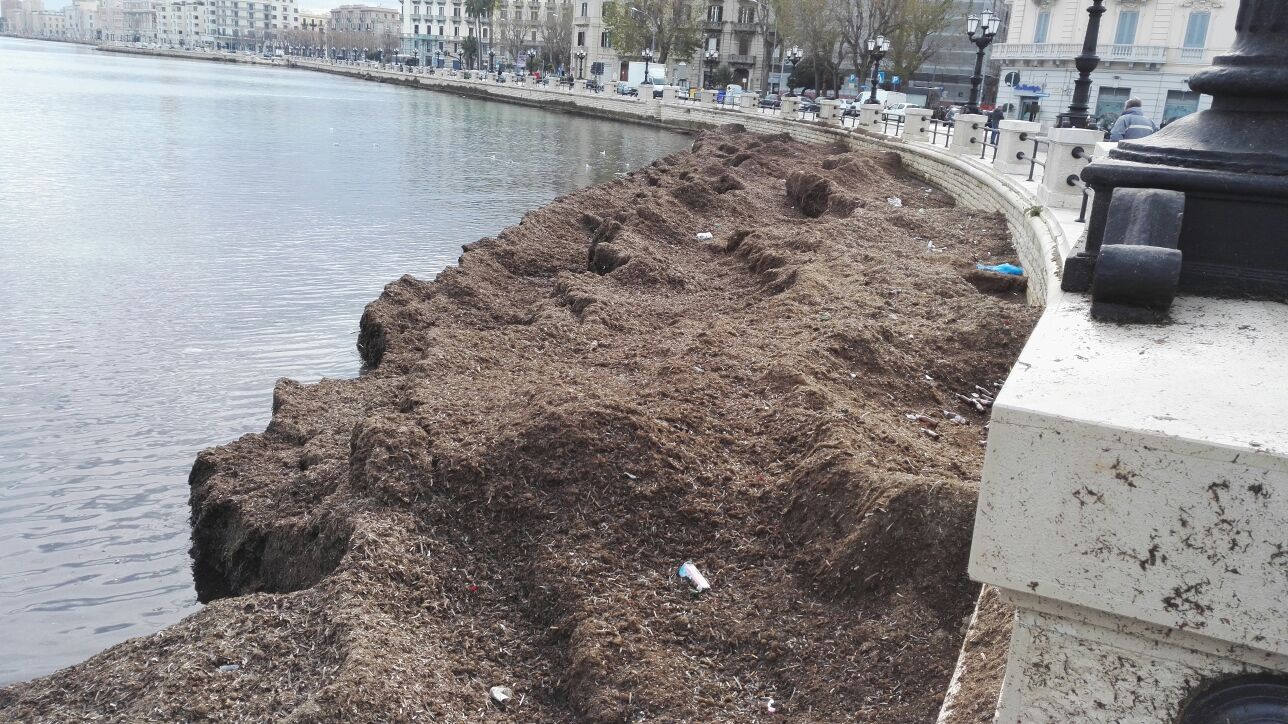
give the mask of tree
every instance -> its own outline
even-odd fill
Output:
[[[942,33],[953,18],[953,0],[903,0],[899,21],[892,34],[890,55],[894,74],[909,79],[919,70],[921,66],[941,49]]]
[[[549,7],[545,19],[538,28],[544,48],[543,52],[548,66],[554,68],[571,68],[571,47],[573,36],[573,6],[569,0],[563,0],[557,3],[551,2],[554,7]]]
[[[528,33],[528,26],[525,22],[523,10],[517,9],[513,11],[513,16],[503,10],[497,18],[497,22],[493,32],[498,41],[503,54],[507,56],[511,62],[517,65],[523,62],[521,58]]]
[[[475,63],[480,57],[480,45],[478,36],[469,36],[464,38],[461,44],[462,59],[465,61],[467,69],[475,69]]]
[[[838,9],[838,4],[843,0],[788,0],[779,3],[777,8],[781,13],[778,17],[779,29],[783,36],[791,39],[802,46],[806,57],[816,60],[807,66],[813,70],[813,88],[820,90],[824,87],[824,72],[830,72],[834,77],[836,64],[833,58],[842,46]]]
[[[902,22],[904,7],[909,3],[918,0],[839,0],[837,7],[840,29],[842,52],[841,58],[848,58],[861,83],[870,76],[871,64],[867,49],[867,41],[878,36],[891,37],[892,51],[895,42],[892,36]]]
[[[639,57],[643,48],[651,48],[657,62],[665,65],[672,55],[688,60],[702,44],[704,17],[691,0],[632,0],[618,0],[617,2],[605,3],[604,22],[611,34],[613,46],[621,57]]]
[[[482,36],[482,17],[491,15],[496,5],[496,0],[465,0],[464,6],[467,18],[472,19],[474,27],[474,50],[476,59],[481,59],[482,49],[479,40]],[[461,47],[464,49],[464,42]]]

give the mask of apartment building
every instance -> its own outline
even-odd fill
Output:
[[[35,34],[37,20],[35,15],[44,11],[42,0],[0,0],[0,17],[3,21],[4,32],[25,35]]]
[[[402,30],[402,13],[399,9],[365,5],[342,5],[330,11],[329,30],[336,32],[373,33],[378,36],[389,34],[400,35]]]
[[[219,47],[236,50],[250,50],[258,52],[283,43],[285,33],[300,28],[300,12],[297,0],[207,0],[207,12],[211,18],[213,42]]]
[[[551,36],[561,17],[572,13],[574,4],[568,0],[498,0],[494,10],[480,19],[481,59],[484,66],[499,68],[525,64],[528,51],[542,52],[553,41],[562,49],[567,49],[567,41]],[[461,42],[475,33],[473,20],[467,16],[459,0],[403,0],[403,53],[426,62],[438,62],[444,66],[462,63]]]
[[[69,39],[85,41],[93,41],[101,39],[101,31],[99,7],[99,0],[73,0],[73,4],[66,6],[63,10],[65,21],[66,35]]]
[[[771,54],[768,58],[765,49],[765,30],[769,28],[772,41],[772,22],[767,22],[768,4],[749,0],[718,0],[693,6],[703,13],[702,27],[704,36],[704,44],[689,57],[668,57],[668,77],[694,87],[700,86],[706,69],[724,67],[730,71],[734,83],[760,91],[765,70],[772,72],[780,70],[781,62]],[[604,6],[612,0],[576,0],[575,5],[572,53],[585,52],[586,58],[579,72],[588,77],[595,63],[602,63],[605,70],[603,81],[627,80],[629,61],[640,60],[641,49],[620,49],[614,48],[612,34],[604,22]],[[704,62],[707,50],[715,51],[719,61],[713,66]]]
[[[1211,99],[1190,90],[1187,81],[1191,75],[1231,47],[1238,4],[1230,0],[1107,0],[1098,38],[1099,66],[1092,75],[1090,110],[1104,127],[1117,118],[1125,101],[1134,97],[1142,100],[1145,114],[1161,124],[1209,106]],[[1032,110],[1042,122],[1051,123],[1070,105],[1077,72],[1073,60],[1080,52],[1088,24],[1087,4],[1078,0],[1013,0],[1007,43],[996,46],[993,56],[1002,63],[998,102],[1012,105],[1011,115],[1027,117]]]
[[[160,41],[166,44],[182,48],[205,48],[213,46],[217,32],[211,7],[212,3],[207,0],[173,0],[169,2],[160,3],[157,9],[157,21]]]

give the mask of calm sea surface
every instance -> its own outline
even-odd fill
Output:
[[[29,678],[75,662],[124,639],[152,632],[196,610],[188,557],[187,472],[198,450],[262,429],[268,420],[273,382],[283,376],[305,381],[357,375],[356,334],[362,307],[403,272],[429,279],[457,258],[462,244],[499,231],[560,194],[605,180],[687,145],[688,139],[671,133],[292,70],[106,54],[78,46],[0,38],[0,682]]]

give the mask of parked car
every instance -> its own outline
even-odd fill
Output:
[[[811,98],[801,97],[798,110],[803,113],[811,113],[818,114],[821,110],[821,106],[818,102]]]
[[[758,102],[758,107],[762,109],[772,109],[776,110],[781,108],[781,98],[777,95],[771,95],[763,98]]]
[[[616,85],[616,93],[619,95],[638,97],[639,93],[637,88],[632,86],[625,82],[618,82]]]
[[[885,114],[896,116],[905,116],[908,109],[913,108],[919,108],[921,107],[913,103],[895,103],[886,108]]]
[[[604,92],[604,87],[602,83],[594,80],[587,80],[586,84],[586,88],[588,91],[599,92]]]

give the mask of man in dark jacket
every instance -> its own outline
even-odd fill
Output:
[[[1119,117],[1111,130],[1110,141],[1134,140],[1145,137],[1157,131],[1158,127],[1155,122],[1145,116],[1141,108],[1142,104],[1139,99],[1130,99],[1125,105],[1124,112]]]
[[[1005,119],[1005,112],[1001,106],[995,106],[990,112],[987,117],[986,127],[992,129],[990,142],[996,144],[998,141],[998,130],[1000,121]]]

